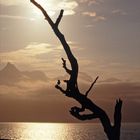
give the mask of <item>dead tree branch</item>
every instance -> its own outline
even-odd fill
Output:
[[[96,82],[98,80],[99,76],[97,76],[93,83],[92,83],[90,87],[87,91],[85,95],[86,97]]]
[[[61,58],[63,62],[62,65],[63,63],[63,67],[70,76],[71,74],[71,70],[67,68],[66,64],[66,60],[63,58]]]
[[[68,88],[64,89],[60,86],[60,81],[59,79],[56,85],[55,84],[56,89],[60,90],[61,92],[67,96],[72,98],[79,102],[81,104],[81,108],[77,107],[72,107],[70,111],[71,114],[78,119],[83,120],[94,119],[99,118],[101,122],[105,132],[109,140],[119,140],[120,138],[121,117],[121,115],[122,102],[120,99],[116,101],[116,103],[114,115],[114,125],[112,126],[109,118],[105,111],[98,106],[92,101],[87,97],[88,93],[89,93],[96,82],[98,78],[97,76],[96,78],[89,88],[85,94],[85,95],[80,92],[78,87],[77,80],[78,76],[78,72],[79,68],[77,60],[71,51],[71,50],[64,36],[60,31],[58,27],[58,26],[60,23],[63,16],[64,10],[61,10],[59,15],[55,23],[52,20],[49,16],[45,9],[38,3],[34,0],[30,0],[43,14],[45,18],[46,22],[47,20],[49,24],[57,37],[61,43],[64,49],[69,61],[71,66],[71,70],[67,68],[66,63],[66,59],[65,61],[62,57],[63,64],[63,67],[69,75],[69,79],[65,81],[67,85],[67,87]],[[87,114],[81,115],[80,112],[84,112],[85,110],[86,108],[92,112],[91,114]]]
[[[60,13],[55,23],[55,24],[58,28],[58,26],[63,16],[64,11],[63,8],[60,12]]]

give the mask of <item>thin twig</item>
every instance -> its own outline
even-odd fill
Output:
[[[93,83],[92,83],[90,87],[85,94],[86,97],[90,91],[91,90],[93,86],[96,82],[99,77],[100,76],[97,76]]]
[[[58,28],[58,26],[63,16],[64,11],[63,8],[60,12],[60,13],[55,23],[55,24]]]

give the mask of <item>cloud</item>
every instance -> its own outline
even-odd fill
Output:
[[[105,21],[106,19],[106,17],[105,16],[101,16],[96,13],[95,11],[91,12],[89,11],[85,11],[87,12],[83,12],[82,15],[87,16],[93,18],[93,20],[97,22],[100,21]]]
[[[134,101],[140,98],[140,94],[139,96],[140,90],[140,83],[128,82],[119,82],[115,83],[111,83],[101,84],[97,85],[95,92],[97,92],[97,97],[103,98],[106,97],[105,99],[108,100],[112,98],[121,98],[129,101],[132,100],[130,101],[134,100]]]
[[[0,4],[7,6],[10,6],[17,5],[25,3],[25,1],[17,0],[11,1],[13,0],[0,0]]]
[[[56,65],[58,62],[57,60],[59,55],[61,55],[61,50],[63,49],[59,46],[55,46],[45,43],[38,43],[34,42],[26,46],[25,48],[9,52],[4,52],[0,53],[0,57],[3,58],[3,63],[11,62],[20,66],[25,70],[36,69],[42,70],[42,68],[44,68],[43,70],[47,68],[47,69],[51,69],[56,67]],[[45,56],[45,60],[44,58]],[[59,58],[61,58],[60,56]]]
[[[98,4],[105,2],[102,0],[78,0],[80,3],[87,4],[90,6],[93,5],[100,5]]]
[[[84,72],[79,72],[79,74],[78,78],[80,82],[84,82],[89,84],[89,83],[93,82],[93,78],[91,76]]]
[[[88,28],[95,27],[95,25],[91,24],[89,24],[84,27]]]
[[[75,10],[78,6],[78,3],[75,1],[69,1],[65,0],[67,1],[62,1],[57,4],[56,9],[57,11],[61,9],[64,9],[64,15],[74,15],[75,14]]]
[[[10,19],[21,20],[34,20],[34,18],[30,18],[21,16],[17,16],[7,15],[0,15],[0,18],[6,19]]]
[[[113,83],[118,82],[116,83],[121,82],[121,80],[117,78],[111,77],[113,78],[109,78],[99,82],[102,83]]]
[[[59,3],[58,6],[59,8],[70,9],[75,9],[78,5],[79,4],[75,1],[63,1]]]
[[[124,11],[120,9],[116,9],[112,11],[113,14],[126,15],[128,14]]]
[[[61,58],[62,57],[61,54],[64,53],[63,47],[60,45],[44,43],[34,42],[33,42],[29,44],[28,45],[21,49],[11,51],[7,52],[1,52],[0,55],[1,58],[5,58],[6,60],[7,61],[14,62],[12,63],[20,61],[22,63],[22,60],[27,62],[31,61],[32,60],[34,61],[38,59],[38,60],[43,59],[41,60],[46,59],[53,59],[57,57]],[[78,51],[81,50],[82,52],[83,48],[79,47],[77,43],[71,41],[67,41],[69,45],[70,45],[72,50],[73,50],[73,49]],[[51,56],[50,58],[46,56]],[[19,59],[20,57],[20,60]]]
[[[62,0],[54,1],[50,0],[46,1],[45,0],[41,0],[37,2],[42,5],[45,8],[43,9],[47,9],[48,14],[51,16],[55,15],[54,14],[62,9],[64,9],[65,10],[64,15],[73,15],[75,14],[75,10],[78,6],[78,3],[75,1],[64,0],[60,1]],[[1,5],[6,6],[23,6],[23,5],[27,7],[32,9],[34,12],[34,14],[36,14],[40,15],[41,13],[41,11],[37,9],[34,5],[31,5],[33,4],[29,2],[31,1],[27,1],[15,0],[14,1],[8,0],[1,0],[0,3]]]
[[[106,17],[102,16],[97,16],[97,17],[93,20],[98,22],[99,21],[105,21],[106,19]]]
[[[14,50],[9,52],[2,52],[0,53],[1,63],[4,64],[8,62],[12,62],[12,63],[17,65],[20,69],[25,70],[40,70],[46,72],[49,76],[50,77],[55,77],[57,73],[61,73],[60,74],[64,71],[63,70],[60,65],[61,65],[62,61],[61,62],[61,57],[67,58],[65,55],[65,53],[61,45],[58,45],[43,43],[34,42],[27,45],[27,46],[23,48],[18,50]],[[72,50],[79,53],[81,51],[82,51],[81,47],[78,47],[78,44],[70,41],[67,42],[71,45]],[[69,63],[68,61],[68,65],[69,67]]]
[[[25,48],[9,52],[4,52],[0,54],[1,56],[2,58],[2,56],[8,59],[5,61],[10,61],[15,62],[19,61],[22,62],[22,60],[27,62],[33,60],[33,61],[38,60],[35,57],[42,54],[47,53],[45,54],[53,52],[55,48],[56,49],[61,49],[58,47],[53,47],[52,45],[45,43],[39,43],[35,42],[33,43],[32,43],[26,46]],[[20,57],[20,61],[19,59]]]
[[[10,86],[5,84],[5,85],[0,84],[0,97],[13,98],[25,99],[26,98],[34,99],[38,98],[39,99],[43,99],[44,97],[45,95],[45,97],[50,96],[54,96],[55,91],[55,87],[54,86],[56,81],[48,81],[44,82],[46,81],[37,80],[31,81],[27,79],[23,79],[19,81],[10,85]]]
[[[86,16],[95,17],[96,17],[96,12],[83,12],[82,14]]]

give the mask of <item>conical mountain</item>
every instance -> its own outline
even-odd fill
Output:
[[[29,81],[27,80],[34,81],[46,81],[44,82],[48,81],[48,79],[45,74],[46,73],[44,73],[41,71],[23,71],[23,72],[17,69],[17,67],[13,64],[9,62],[8,62],[6,66],[1,70],[0,71],[0,84],[3,85],[12,85],[20,81]]]
[[[5,74],[3,73],[8,74],[19,74],[20,72],[16,67],[15,65],[9,62],[8,62],[6,66],[1,70],[1,73]]]
[[[22,73],[17,69],[15,65],[9,62],[8,62],[6,66],[0,71],[0,84],[9,84],[15,82],[16,82],[22,77]]]

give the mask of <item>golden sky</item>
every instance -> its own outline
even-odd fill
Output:
[[[52,19],[55,21],[61,9],[65,9],[64,16],[59,27],[65,36],[74,54],[78,60],[80,69],[79,80],[79,84],[83,92],[86,90],[94,78],[98,75],[100,76],[95,90],[93,89],[94,94],[91,93],[91,98],[94,98],[110,112],[113,112],[113,108],[109,109],[109,103],[113,104],[116,98],[122,97],[126,101],[124,115],[132,114],[131,108],[140,107],[140,62],[139,64],[140,56],[140,15],[139,0],[91,0],[38,0],[48,12]],[[41,78],[32,80],[24,77],[17,81],[14,78],[14,83],[8,81],[3,82],[2,78],[5,79],[0,75],[0,94],[2,102],[0,104],[0,111],[6,104],[7,108],[3,112],[3,117],[2,121],[4,121],[7,112],[11,113],[11,109],[17,115],[23,107],[28,113],[30,109],[33,117],[36,112],[35,107],[37,105],[37,113],[41,108],[45,111],[45,115],[41,115],[37,120],[47,121],[46,116],[51,112],[48,120],[50,121],[54,111],[57,117],[52,119],[52,121],[73,121],[74,119],[69,114],[67,106],[73,103],[68,100],[64,101],[65,97],[61,96],[59,92],[55,90],[54,86],[58,78],[62,79],[66,77],[65,73],[62,67],[61,57],[67,58],[66,57],[64,50],[46,21],[38,9],[27,0],[23,1],[19,0],[0,0],[0,73],[5,66],[9,62],[15,65],[20,72],[39,71],[46,74],[47,80],[43,82]],[[124,117],[124,120],[135,121],[140,121],[136,116],[130,117]],[[32,117],[30,119],[15,115],[11,120],[18,119],[25,120],[32,120]],[[47,109],[44,107],[54,104],[60,107],[57,107],[50,111],[49,106]],[[25,103],[29,98],[32,102],[29,103],[29,110],[26,110]],[[65,113],[64,117],[62,116],[56,111],[59,108],[59,112]],[[17,104],[19,104],[19,108],[14,108]],[[65,104],[66,108],[63,108],[63,104]],[[60,100],[55,101],[56,98]],[[8,117],[6,121],[10,120]]]

